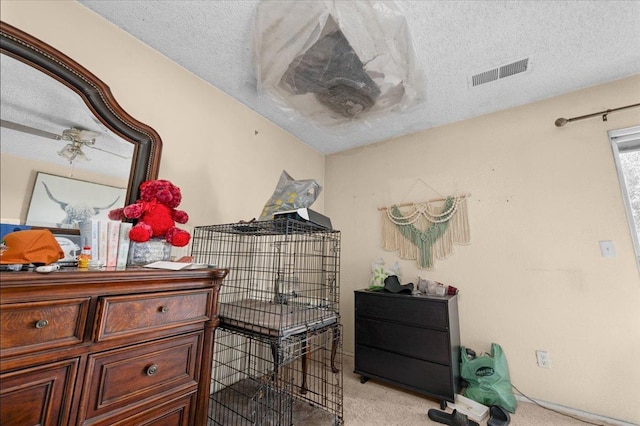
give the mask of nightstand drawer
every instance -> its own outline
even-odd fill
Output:
[[[392,353],[358,345],[356,345],[355,372],[365,376],[383,379],[393,383],[398,383],[412,390],[437,396],[450,395],[453,399],[454,392],[451,374],[449,367]]]
[[[156,293],[143,295],[125,296],[112,296],[100,298],[100,314],[97,321],[97,328],[96,341],[100,341],[159,330],[206,321],[210,318],[209,309],[213,295],[213,290],[209,289],[191,291]]]
[[[373,293],[358,292],[355,302],[355,313],[356,317],[365,316],[383,320],[390,320],[425,327],[447,330],[449,326],[446,300],[431,300],[425,297],[408,297],[389,295],[382,293]]]
[[[446,365],[450,365],[449,334],[445,331],[439,331],[394,323],[358,318],[356,322],[356,344],[368,346]]]
[[[10,304],[3,305],[0,314],[0,345],[3,357],[57,347],[80,344],[83,340],[89,303],[90,298],[79,298],[53,301]]]
[[[188,392],[196,389],[200,366],[197,361],[198,348],[202,345],[202,332],[147,343],[125,349],[119,349],[89,356],[87,372],[87,383],[83,392],[87,410],[84,418],[91,418],[124,407],[130,408],[150,403],[168,395],[180,392]]]

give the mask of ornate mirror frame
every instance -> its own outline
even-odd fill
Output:
[[[160,136],[154,129],[138,121],[125,112],[115,99],[108,86],[88,70],[64,54],[36,38],[0,20],[0,52],[8,55],[49,75],[76,92],[84,101],[87,106],[102,123],[119,136],[135,145],[127,190],[126,204],[134,203],[138,198],[139,185],[146,180],[157,179],[162,147]]]

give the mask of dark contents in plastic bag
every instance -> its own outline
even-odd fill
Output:
[[[332,17],[328,18],[324,31],[330,31],[319,39],[303,54],[294,59],[281,79],[281,84],[294,94],[314,93],[319,102],[346,117],[353,117],[360,113],[370,109],[381,92],[378,86],[364,70],[363,64]]]

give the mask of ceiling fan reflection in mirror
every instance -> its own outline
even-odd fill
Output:
[[[117,153],[100,148],[95,146],[96,140],[100,133],[92,131],[79,129],[74,127],[63,130],[61,135],[28,126],[4,120],[0,120],[0,126],[6,128],[37,136],[57,140],[61,140],[70,142],[63,148],[56,153],[62,157],[68,160],[71,165],[74,160],[90,161],[90,159],[81,148],[85,147],[95,149],[122,158],[127,159],[132,158]]]

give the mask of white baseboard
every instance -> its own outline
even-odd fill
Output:
[[[637,426],[636,424],[599,415],[568,407],[562,405],[540,400],[532,399],[534,402],[546,408],[565,414],[574,416],[596,423],[603,423],[608,425],[625,426]],[[528,403],[532,404],[533,403],[530,399],[519,394],[515,393],[516,399],[520,402]]]

